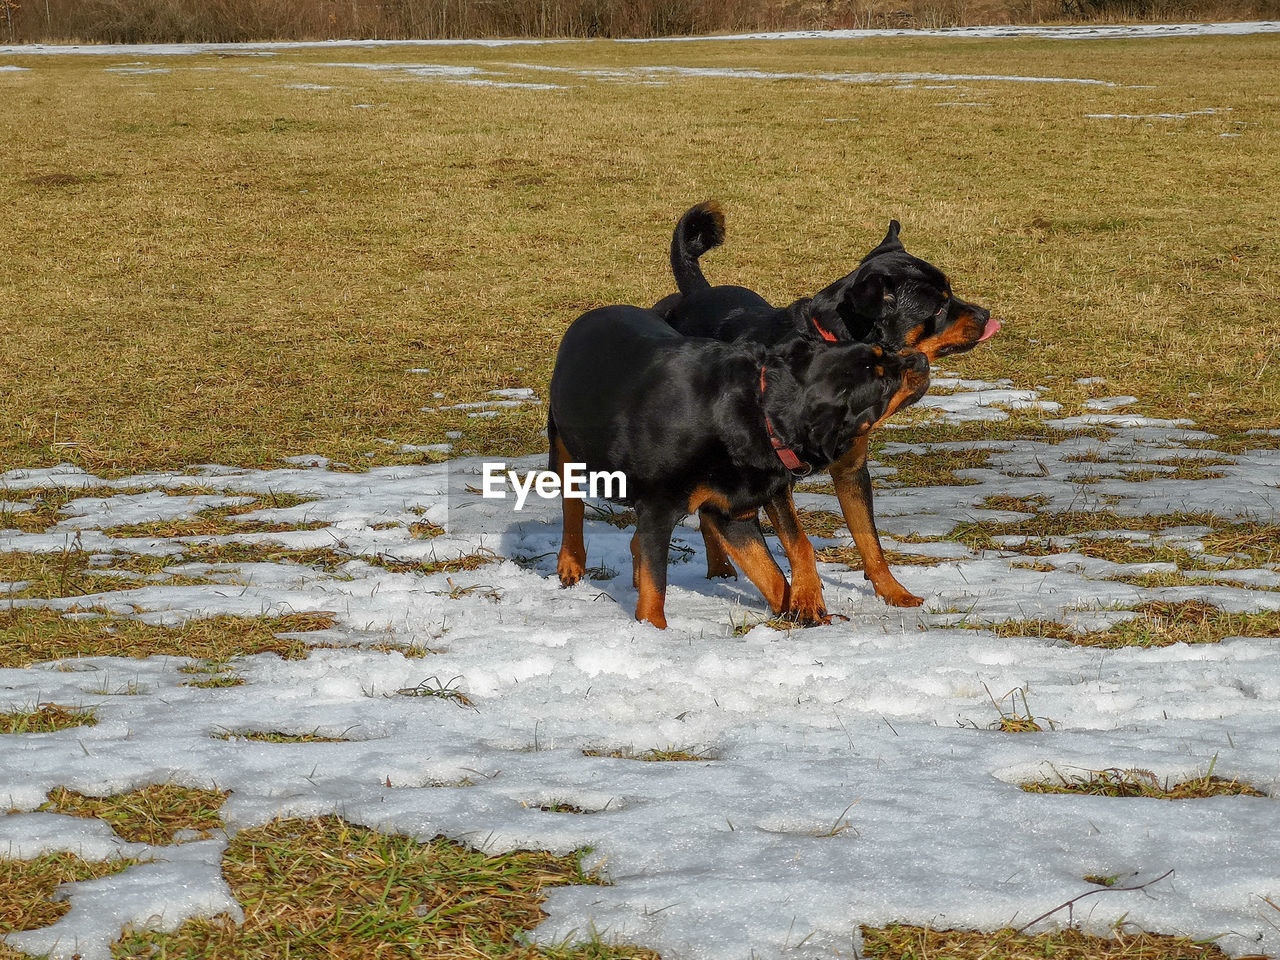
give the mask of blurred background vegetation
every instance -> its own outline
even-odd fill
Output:
[[[720,0],[714,4],[701,0],[0,0],[0,37],[13,42],[231,42],[256,40],[449,38],[515,36],[556,37],[642,37],[736,31],[866,28],[933,28],[982,24],[1136,20],[1155,21],[1269,19],[1280,16],[1280,0]]]

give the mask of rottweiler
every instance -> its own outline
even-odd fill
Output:
[[[966,351],[995,335],[1002,325],[986,309],[955,297],[945,274],[937,267],[908,253],[900,240],[900,223],[893,219],[882,242],[866,255],[854,271],[812,296],[778,308],[750,289],[738,286],[711,286],[698,265],[700,256],[724,243],[724,214],[714,200],[693,206],[680,218],[673,234],[670,257],[678,291],[655,304],[654,310],[682,334],[738,342],[748,341],[774,345],[794,337],[827,343],[862,342],[893,352],[909,347],[921,351],[930,361]],[[864,574],[883,601],[894,606],[917,606],[923,602],[898,582],[886,563],[875,525],[870,478],[867,466],[867,438],[862,434],[848,452],[830,464],[830,471],[844,517],[864,562]],[[735,576],[734,567],[712,539],[707,540],[708,576]]]
[[[875,345],[848,342],[826,346],[795,337],[774,346],[682,336],[653,311],[622,305],[593,309],[575,320],[562,339],[551,380],[548,421],[549,465],[568,484],[566,464],[582,463],[587,471],[623,471],[627,494],[618,501],[634,505],[638,523],[631,543],[634,582],[639,592],[635,618],[666,627],[664,607],[669,540],[675,524],[685,514],[699,512],[705,536],[742,568],[776,613],[784,611],[802,624],[828,622],[812,549],[796,518],[789,491],[796,478],[845,456],[857,439],[898,408],[917,399],[928,387],[928,363],[920,351],[889,352]],[[563,497],[563,536],[556,569],[563,585],[574,585],[584,574],[583,500]],[[762,506],[769,515],[791,562],[793,579],[790,585],[766,546],[757,517]]]

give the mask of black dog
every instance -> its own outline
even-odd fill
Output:
[[[639,594],[635,618],[666,627],[664,604],[669,540],[674,525],[685,513],[700,512],[704,534],[739,564],[776,612],[786,610],[805,623],[827,622],[812,548],[796,520],[789,491],[797,473],[824,467],[846,453],[876,422],[928,389],[928,366],[923,354],[913,350],[894,355],[874,346],[849,343],[823,347],[796,337],[776,347],[681,336],[656,314],[630,305],[592,309],[573,323],[561,342],[551,382],[548,425],[549,467],[567,480],[567,463],[585,463],[587,471],[623,471],[628,485],[624,502],[634,504],[638,525],[632,541],[633,575]],[[582,499],[562,499],[564,526],[557,573],[565,586],[578,582],[585,569]],[[765,544],[756,514],[766,508],[791,560],[794,580],[790,587]]]
[[[812,341],[838,343],[851,341],[877,345],[890,353],[913,347],[932,360],[969,350],[1001,329],[987,310],[953,296],[947,276],[935,266],[908,253],[899,239],[900,224],[894,219],[881,243],[863,259],[856,270],[811,297],[798,300],[786,307],[774,307],[753,291],[739,286],[711,286],[701,272],[698,258],[724,241],[724,217],[717,203],[698,203],[681,217],[671,239],[671,265],[680,292],[662,299],[653,309],[684,335],[774,345],[798,336]],[[897,582],[885,560],[874,521],[866,436],[862,434],[848,452],[829,465],[844,517],[863,559],[865,573],[876,593],[892,606],[917,606],[923,601]],[[707,539],[708,576],[735,576],[734,567],[713,539]]]

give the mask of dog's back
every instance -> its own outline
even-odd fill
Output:
[[[687,352],[700,341],[688,341],[654,312],[631,306],[616,305],[588,311],[571,324],[561,342],[551,380],[549,395],[549,438],[554,446],[557,436],[574,458],[596,469],[627,468],[618,462],[613,449],[619,433],[634,429],[634,420],[671,384],[653,383],[668,366],[667,355]]]
[[[794,327],[786,311],[774,307],[755,292],[741,286],[710,286],[679,298],[666,316],[667,323],[681,335],[703,337],[724,341],[743,340],[770,345],[794,333]]]

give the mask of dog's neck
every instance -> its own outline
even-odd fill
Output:
[[[767,410],[765,399],[767,388],[767,363],[761,365],[760,372],[760,395],[762,412],[766,429],[772,448],[784,467],[797,477],[808,476],[812,471],[812,467],[808,464],[803,462],[792,448],[788,447],[778,436],[775,431]]]

